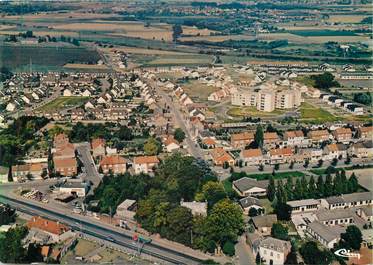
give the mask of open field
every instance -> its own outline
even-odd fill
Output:
[[[108,48],[104,48],[100,49],[100,50],[112,52],[116,50],[117,51],[121,51],[127,53],[133,54],[152,55],[188,55],[188,53],[184,53],[175,51],[162,50],[154,49],[140,48],[134,47],[130,47],[120,46],[122,47]]]
[[[292,34],[294,34],[299,36],[308,37],[313,37],[318,36],[316,37],[323,36],[345,36],[343,37],[350,36],[356,36],[356,33],[352,32],[353,31],[333,30],[328,30],[326,29],[322,30],[318,29],[314,29],[312,30],[294,30],[289,32]]]
[[[88,97],[76,97],[72,96],[70,97],[61,97],[57,98],[43,106],[38,109],[40,111],[50,112],[57,111],[63,109],[81,105],[88,101]]]
[[[158,66],[179,65],[206,65],[212,63],[212,57],[207,55],[183,55],[181,56],[163,56],[157,57],[153,60],[149,61],[144,65],[147,66],[155,66],[160,65]]]
[[[331,15],[328,20],[328,22],[337,23],[358,23],[366,17],[368,16],[364,15]]]
[[[339,118],[333,115],[327,111],[321,108],[317,108],[308,103],[302,103],[301,107],[300,108],[301,116],[301,120],[304,122],[319,122],[317,123],[331,122],[339,120]]]
[[[254,38],[253,36],[245,35],[227,35],[225,36],[201,36],[183,37],[179,38],[180,41],[190,42],[197,41],[219,42],[220,42],[228,40],[253,40]]]
[[[100,70],[106,70],[109,68],[106,65],[102,64],[103,65],[93,64],[83,64],[73,63],[69,63],[62,66],[65,68],[83,69]]]
[[[213,86],[208,86],[197,81],[190,81],[189,83],[183,84],[181,86],[188,95],[194,100],[199,102],[203,101],[207,101],[208,96],[212,93],[221,89]]]
[[[18,67],[27,66],[32,62],[33,65],[39,65],[45,67],[50,67],[54,69],[61,67],[68,63],[96,63],[100,58],[99,54],[95,51],[84,48],[68,47],[50,47],[38,46],[16,45],[0,45],[0,61],[5,65],[11,69],[17,69]]]
[[[9,16],[5,16],[1,19],[8,20],[14,20],[19,21],[21,18],[23,21],[27,21],[48,20],[57,20],[76,19],[98,19],[116,17],[119,15],[113,14],[92,13],[82,12],[76,12],[72,11],[72,12],[61,13],[57,12],[41,12],[37,14],[28,14],[20,16],[20,15]]]
[[[98,32],[100,31],[108,33],[108,35],[117,36],[123,36],[128,37],[148,39],[163,40],[168,41],[172,40],[172,33],[170,25],[162,24],[157,24],[147,27],[141,22],[114,23],[90,23],[87,22],[83,23],[71,23],[54,25],[53,29],[61,30],[76,31],[93,31]]]
[[[228,110],[227,114],[234,117],[248,117],[246,116],[255,117],[264,117],[266,118],[275,117],[279,115],[283,114],[287,111],[280,110],[276,110],[272,112],[263,112],[259,111],[254,107],[233,107]]]
[[[77,37],[80,35],[76,32],[66,31],[33,31],[33,35],[36,36],[46,36],[48,35],[52,37],[59,37],[62,35],[72,37]],[[1,27],[0,30],[0,35],[20,35],[18,34],[23,33],[26,31],[16,30],[1,30]]]
[[[183,26],[182,27],[183,31],[183,35],[191,35],[198,36],[196,35],[203,36],[209,36],[210,34],[216,32],[208,29],[198,29],[197,27]]]
[[[368,41],[369,37],[365,36],[361,36],[356,34],[352,35],[328,35],[325,33],[321,33],[321,31],[317,32],[312,32],[312,30],[294,30],[289,33],[278,33],[260,34],[258,38],[260,40],[266,41],[283,40],[285,39],[292,43],[303,44],[311,44],[309,43],[320,44],[325,43],[329,41],[332,41],[344,43],[349,42],[347,43],[357,42]],[[327,35],[317,35],[319,34],[325,34]],[[350,32],[344,34],[351,34]]]

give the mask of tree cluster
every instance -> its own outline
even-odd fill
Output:
[[[24,116],[17,119],[6,129],[0,132],[0,165],[7,166],[14,165],[17,161],[23,157],[29,148],[37,143],[37,139],[35,139],[35,133],[45,125],[48,123],[48,119],[35,117]]]
[[[232,254],[232,245],[236,240],[239,233],[243,231],[243,223],[242,212],[238,206],[228,199],[223,187],[212,173],[207,165],[191,157],[184,157],[179,154],[174,155],[165,159],[155,173],[155,177],[150,180],[150,187],[146,188],[145,196],[139,200],[136,218],[143,228],[153,233],[158,233],[163,237],[176,241],[189,246],[207,251],[213,252],[217,247],[221,247],[228,255]],[[207,216],[198,216],[194,217],[189,209],[179,205],[181,200],[188,201],[206,201],[208,205],[208,212]]]
[[[302,245],[300,249],[300,254],[302,255],[303,259],[306,264],[311,264],[326,265],[330,264],[333,259],[333,258],[332,254],[328,251],[319,249],[316,242],[313,241],[309,241]]]
[[[283,201],[298,200],[312,198],[321,198],[356,192],[358,190],[359,186],[357,178],[354,172],[347,180],[346,173],[343,169],[338,171],[337,169],[334,177],[330,174],[327,175],[324,181],[324,177],[320,175],[316,182],[312,175],[308,181],[304,176],[300,178],[296,178],[295,183],[291,176],[288,176],[285,185],[280,179],[276,186],[273,178],[271,178],[267,189],[268,197],[272,202],[276,196],[278,201]]]
[[[317,75],[313,75],[309,78],[314,81],[314,86],[317,88],[321,89],[328,90],[332,87],[340,87],[340,84],[335,80],[334,75],[328,72],[325,72],[325,73]]]

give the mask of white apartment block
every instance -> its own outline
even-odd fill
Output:
[[[241,89],[231,95],[231,104],[237,106],[249,106],[256,107],[258,111],[270,112],[276,109],[292,109],[300,106],[301,102],[301,92],[298,90],[286,90],[276,91],[267,89],[263,89],[258,91],[248,90],[243,90]]]
[[[257,105],[257,110],[267,112],[271,112],[275,110],[275,106],[276,106],[275,102],[276,96],[274,92],[272,91],[271,91],[262,90],[258,92]]]

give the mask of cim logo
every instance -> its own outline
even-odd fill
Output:
[[[337,256],[349,258],[352,257],[358,257],[356,258],[360,259],[360,254],[358,253],[353,253],[349,251],[351,250],[342,249],[340,249],[336,251],[333,253],[337,255]]]

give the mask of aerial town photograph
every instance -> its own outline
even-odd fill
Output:
[[[369,265],[373,261],[373,0],[39,0],[0,0],[0,264],[52,264],[199,265]]]

